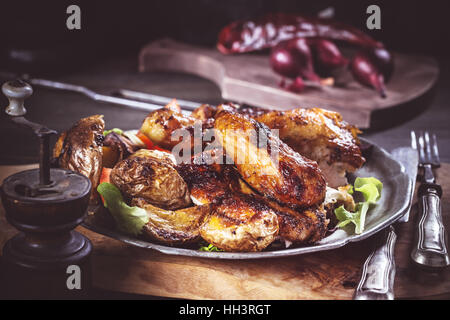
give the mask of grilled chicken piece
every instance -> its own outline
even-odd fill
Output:
[[[211,205],[196,206],[177,210],[176,211],[166,210],[160,208],[152,205],[142,198],[134,198],[131,202],[131,206],[137,206],[146,210],[150,221],[144,226],[144,236],[149,239],[161,242],[169,245],[190,243],[199,240],[200,234],[200,227],[211,212]]]
[[[178,172],[187,184],[190,191],[192,201],[196,204],[217,203],[223,198],[229,196],[232,191],[247,194],[254,193],[241,178],[234,165],[230,164],[233,161],[224,157],[222,152],[216,154],[215,150],[209,150],[192,156],[191,161],[187,163],[178,164],[176,168]]]
[[[253,202],[248,202],[249,206],[258,203],[273,210],[277,216],[279,228],[278,238],[288,244],[298,244],[316,241],[324,237],[327,228],[328,220],[322,207],[318,208],[316,207],[304,209],[298,211],[278,203],[274,201],[270,201],[253,190],[242,180],[235,167],[230,164],[220,164],[214,163],[209,165],[204,162],[205,156],[195,155],[191,164],[184,164],[176,166],[178,171],[188,184],[192,199],[194,203],[213,203],[219,205],[214,212],[220,215],[220,210],[224,208],[222,202],[229,203],[237,195],[238,199],[244,195],[249,195]],[[213,224],[209,229],[210,239],[214,235]],[[236,208],[233,214],[239,215],[239,208]],[[248,210],[245,206],[241,210]],[[228,222],[230,227],[232,222]]]
[[[186,207],[191,204],[188,187],[185,182],[175,169],[171,155],[165,152],[154,150],[141,149],[129,157],[116,164],[111,172],[111,182],[119,188],[123,195],[129,199],[137,197],[142,198],[151,204],[166,209],[173,210]]]
[[[216,246],[226,251],[260,251],[264,249],[274,241],[278,233],[278,221],[277,216],[271,208],[265,204],[260,202],[251,196],[243,194],[233,194],[229,197],[223,198],[220,203],[216,205],[212,213],[208,217],[200,229],[200,233],[203,239]]]
[[[177,170],[186,182],[189,187],[191,198],[195,204],[216,203],[225,196],[230,193],[230,182],[231,184],[230,175],[238,175],[230,165],[210,164],[212,165],[202,164],[182,164],[177,166]]]
[[[279,231],[279,239],[285,242],[287,248],[292,244],[296,244],[313,243],[323,238],[327,232],[329,220],[326,216],[326,212],[322,205],[321,205],[299,210],[295,210],[286,206],[281,205],[274,201],[259,199],[259,201],[265,201],[274,211],[278,217]]]
[[[104,138],[103,133],[105,124],[102,115],[94,115],[89,117],[80,119],[74,126],[67,131],[61,134],[56,143],[53,151],[53,155],[57,160],[59,167],[81,173],[90,179],[92,186],[92,190],[96,190],[99,181],[102,165],[102,147]],[[91,197],[91,203],[96,202],[97,196],[97,192],[92,192]]]
[[[357,135],[360,130],[344,121],[339,113],[317,108],[309,109],[303,109],[299,108],[288,111],[275,111],[255,113],[254,119],[266,125],[270,128],[279,130],[279,137],[292,148],[302,155],[310,159],[317,161],[330,187],[334,187],[346,185],[347,181],[345,176],[346,172],[354,172],[364,164],[365,160],[362,156]]]
[[[200,120],[205,121],[212,119],[214,119],[214,116],[217,110],[217,108],[218,107],[205,104],[204,104],[192,111],[191,116],[192,117]]]
[[[227,155],[232,158],[242,178],[253,188],[262,194],[272,199],[290,206],[303,207],[309,207],[324,201],[326,187],[326,182],[318,167],[317,163],[303,157],[271,133],[267,127],[252,119],[224,106],[216,115],[215,124],[217,135]],[[259,145],[252,137],[256,133],[257,138],[267,137],[267,147]]]

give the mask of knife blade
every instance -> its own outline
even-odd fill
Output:
[[[411,197],[408,208],[405,213],[398,221],[400,223],[404,223],[409,221],[409,216],[412,204],[412,198],[414,194],[415,187],[418,170],[418,162],[419,162],[417,150],[409,147],[401,147],[394,149],[391,153],[393,158],[400,162],[403,166],[407,175],[408,175],[411,180],[412,184],[412,192]]]
[[[393,300],[395,296],[394,294],[395,266],[394,251],[397,237],[393,225],[382,231],[377,239],[374,249],[364,263],[361,279],[355,291],[353,299],[358,300]],[[418,158],[417,151],[409,147],[401,147],[392,151],[392,157],[402,164],[404,172],[407,174],[412,183],[412,187],[409,196],[409,204],[402,217],[395,224],[408,222],[414,193],[418,164]]]

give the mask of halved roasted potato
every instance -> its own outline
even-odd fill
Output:
[[[142,198],[151,204],[165,209],[174,210],[186,207],[191,204],[190,196],[188,188],[185,182],[175,169],[170,154],[156,150],[142,149],[116,164],[111,172],[111,182],[118,187],[124,196],[129,199],[137,197]]]

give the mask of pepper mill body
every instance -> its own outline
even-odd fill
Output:
[[[86,297],[91,286],[90,258],[93,244],[87,238],[73,229],[81,223],[86,216],[91,190],[91,182],[87,177],[69,170],[49,167],[48,136],[57,132],[38,124],[33,123],[24,118],[23,100],[31,94],[32,90],[28,84],[20,80],[6,83],[1,88],[10,101],[7,112],[12,122],[34,131],[41,141],[40,168],[19,172],[4,179],[1,189],[1,197],[7,221],[19,230],[18,234],[5,243],[0,261],[0,294],[1,298],[20,299],[65,299]]]

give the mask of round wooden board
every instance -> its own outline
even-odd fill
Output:
[[[371,238],[358,243],[353,243],[336,250],[291,257],[262,260],[217,260],[166,255],[158,252],[129,246],[119,241],[108,238],[80,227],[77,230],[90,238],[94,245],[93,262],[93,279],[95,287],[110,290],[147,295],[193,299],[351,299],[359,278],[362,265],[370,252],[375,239]],[[450,268],[437,273],[424,272],[412,265],[409,258],[414,228],[417,221],[417,202],[415,199],[409,223],[395,226],[398,236],[395,254],[397,269],[395,284],[395,298],[450,298]],[[11,237],[17,232],[5,220],[3,207],[0,207],[0,247]],[[450,189],[450,164],[443,164],[438,171],[438,181],[445,191]],[[447,230],[450,230],[450,194],[444,192],[442,203],[444,220]],[[0,181],[12,173],[36,166],[0,166]]]
[[[269,59],[267,55],[256,54],[224,55],[214,48],[198,47],[181,43],[168,39],[162,39],[148,44],[139,53],[139,71],[143,72],[156,71],[167,71],[188,73],[200,76],[215,82],[221,90],[223,99],[271,109],[287,110],[296,107],[320,107],[340,112],[346,121],[362,128],[368,128],[376,111],[392,108],[396,106],[403,105],[420,97],[430,90],[437,81],[439,73],[439,68],[435,59],[429,57],[408,55],[394,53],[395,63],[395,70],[387,86],[387,98],[383,99],[374,91],[361,85],[354,81],[348,72],[341,72],[342,78],[335,87],[308,88],[299,95],[279,88],[281,77],[273,72],[269,64]]]

